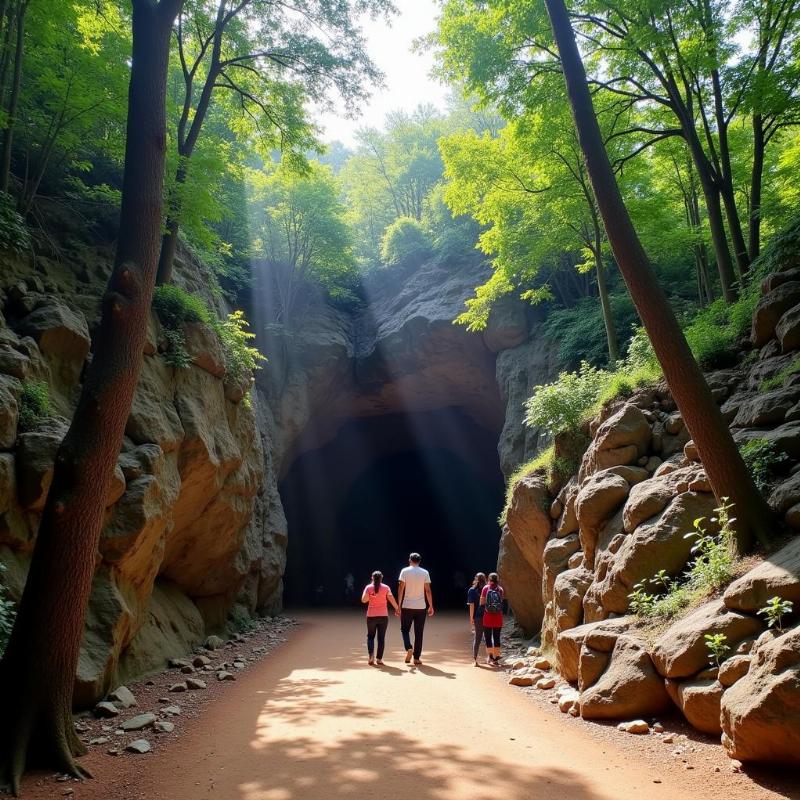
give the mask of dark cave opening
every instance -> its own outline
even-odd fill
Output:
[[[467,585],[475,572],[495,569],[499,537],[497,517],[503,502],[503,480],[496,453],[497,433],[481,426],[459,408],[450,408],[437,411],[388,415],[348,420],[331,440],[321,445],[307,441],[279,485],[289,529],[284,601],[289,607],[356,604],[373,569],[380,569],[395,593],[398,574],[411,551],[421,552],[424,566],[431,572],[435,604],[440,607],[463,607]],[[348,595],[346,575],[354,576],[355,596]]]

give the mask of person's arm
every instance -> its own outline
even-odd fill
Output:
[[[361,602],[365,604],[369,602],[369,597],[368,592],[369,586],[366,586],[362,594],[361,598]]]
[[[390,590],[387,595],[387,599],[390,604],[394,609],[395,613],[398,614],[399,612],[399,606],[393,595]]]
[[[474,621],[475,603],[473,602],[468,603],[469,613],[469,617],[471,626],[474,627]]]
[[[431,588],[431,584],[429,583],[425,583],[424,588],[425,595],[428,603],[428,615],[433,617],[434,611]]]
[[[405,582],[401,579],[398,584],[398,605],[401,609],[402,607],[405,591]]]

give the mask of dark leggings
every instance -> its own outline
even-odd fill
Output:
[[[500,636],[502,628],[498,627],[492,628],[484,627],[483,630],[485,640],[487,648],[493,647],[498,648],[501,646]]]
[[[481,642],[483,638],[483,630],[482,618],[475,617],[474,620],[473,654],[473,659],[477,661]]]
[[[377,632],[377,659],[381,660],[384,653],[385,641],[385,637],[388,626],[388,616],[373,616],[367,618],[367,645],[368,655],[372,658],[374,647],[376,634]]]

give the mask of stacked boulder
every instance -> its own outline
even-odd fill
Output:
[[[561,487],[553,487],[544,474],[530,474],[515,486],[502,538],[500,568],[512,605],[524,598],[520,624],[529,635],[541,630],[542,649],[551,655],[563,678],[576,686],[576,701],[565,705],[587,719],[627,719],[657,715],[677,707],[695,729],[721,738],[729,755],[743,761],[800,762],[800,550],[800,538],[795,538],[731,584],[721,597],[711,598],[660,633],[645,632],[629,607],[635,587],[663,570],[666,577],[678,578],[690,564],[694,520],[712,517],[717,504],[697,452],[669,393],[661,386],[608,406],[589,428],[589,443],[576,474]],[[800,532],[800,324],[800,270],[790,270],[767,277],[753,321],[752,342],[759,349],[738,368],[721,370],[707,376],[713,393],[739,444],[755,439],[767,440],[782,460],[782,473],[767,497],[770,505],[792,531]],[[768,629],[760,610],[773,597],[794,602],[785,630]],[[706,635],[724,634],[728,651],[719,666],[710,666]]]

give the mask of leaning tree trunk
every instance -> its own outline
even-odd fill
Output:
[[[72,696],[86,609],[91,588],[107,494],[141,366],[159,249],[165,149],[165,95],[171,28],[181,0],[133,0],[133,52],[129,93],[126,148],[119,235],[115,264],[103,302],[101,318],[94,340],[94,352],[70,428],[58,451],[53,476],[15,626],[0,671],[0,707],[4,710],[0,737],[0,764],[16,795],[25,766],[33,762],[77,776],[85,773],[74,761],[85,749],[75,735],[71,713]]]
[[[597,284],[607,342],[607,346],[609,354],[609,363],[612,367],[620,358],[619,344],[612,311],[607,283],[605,267],[602,260],[602,254],[599,248],[594,251]]]
[[[571,26],[564,0],[545,0],[561,59],[563,71],[577,131],[598,205],[614,255],[664,372],[664,376],[697,448],[718,501],[728,497],[735,506],[737,546],[744,552],[751,546],[754,534],[762,542],[767,540],[772,518],[769,508],[755,486],[701,371],[690,350],[672,309],[656,277],[634,228],[612,170],[594,110],[584,68]]]

